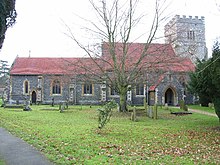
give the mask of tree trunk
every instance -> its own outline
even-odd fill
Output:
[[[123,89],[122,89],[120,93],[120,97],[119,110],[120,112],[124,112],[128,111],[127,106],[126,98],[127,94],[127,87]]]
[[[220,121],[220,98],[217,98],[213,99],[213,100],[215,111],[219,119],[219,123]]]

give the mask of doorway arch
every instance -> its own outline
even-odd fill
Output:
[[[37,96],[36,97],[36,93],[37,92],[33,91],[32,92],[31,100],[33,104],[36,104]]]
[[[167,103],[169,105],[175,105],[175,95],[176,97],[175,92],[172,88],[169,87],[165,92],[165,105]]]

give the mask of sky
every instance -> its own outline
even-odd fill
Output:
[[[76,57],[83,56],[85,53],[66,35],[67,31],[66,25],[71,28],[72,31],[79,41],[85,44],[90,44],[94,35],[88,35],[88,31],[85,30],[87,23],[83,18],[96,21],[96,16],[88,0],[79,0],[81,1],[68,0],[16,0],[16,9],[18,14],[16,24],[7,30],[5,39],[2,50],[0,50],[0,60],[7,60],[10,66],[17,56],[22,57]],[[220,0],[167,0],[166,4],[167,8],[166,8],[163,16],[168,16],[166,21],[164,23],[167,23],[174,15],[199,16],[205,16],[206,42],[209,53],[209,58],[211,55],[211,51],[214,41],[220,38],[220,22],[219,24],[220,16]],[[151,5],[156,0],[140,0],[140,4],[137,9],[139,11],[152,13],[153,9]],[[157,35],[160,36],[163,32],[163,23],[161,23],[160,28]],[[143,39],[140,38],[134,41],[142,43]],[[146,22],[141,25],[143,29],[149,22]],[[140,28],[135,35],[139,35]],[[165,41],[159,41],[162,43]]]

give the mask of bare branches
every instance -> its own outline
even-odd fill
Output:
[[[170,56],[165,59],[161,58],[165,53],[170,53],[167,49],[167,45],[154,45],[153,49],[151,45],[154,39],[159,26],[160,18],[164,10],[162,8],[158,0],[156,0],[155,5],[153,18],[148,20],[147,24],[150,25],[150,29],[147,34],[147,27],[146,30],[147,36],[144,44],[137,44],[132,42],[132,36],[135,26],[137,26],[146,15],[137,13],[139,0],[125,0],[127,1],[115,0],[110,1],[104,0],[95,3],[93,0],[89,0],[89,1],[97,16],[97,20],[89,20],[85,19],[92,27],[89,26],[85,28],[94,34],[98,35],[102,41],[102,55],[100,55],[83,45],[75,36],[71,30],[67,25],[68,36],[86,53],[90,60],[90,63],[83,64],[84,60],[74,65],[82,68],[85,71],[86,75],[94,75],[87,78],[95,79],[100,81],[102,80],[114,85],[122,100],[125,98],[126,92],[129,85],[139,82],[138,80],[142,81],[146,80],[147,76],[151,71],[155,71],[154,68],[160,69],[160,63],[166,62]]]

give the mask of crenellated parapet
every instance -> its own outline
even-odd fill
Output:
[[[205,20],[205,17],[204,16],[198,17],[200,16],[193,16],[195,17],[191,16],[187,16],[185,15],[179,16],[181,15],[176,15],[165,25],[165,29],[166,27],[168,28],[173,26],[174,24],[179,23],[183,23],[198,24],[204,24]]]
[[[196,58],[199,58],[201,60],[207,58],[207,52],[205,34],[205,17],[203,16],[200,17],[196,16],[188,16],[184,15],[180,16],[181,15],[175,15],[165,26],[165,42],[170,44],[174,47],[175,52],[178,56],[189,57],[193,60],[191,61],[196,61]]]

